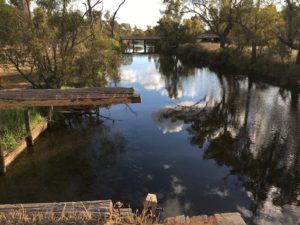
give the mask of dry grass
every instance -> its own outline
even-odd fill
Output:
[[[92,218],[91,215],[85,212],[81,212],[83,213],[78,213],[71,216],[70,215],[62,216],[57,216],[50,213],[46,214],[41,214],[43,213],[32,215],[26,215],[22,213],[11,213],[7,215],[1,215],[0,218],[0,224],[3,225],[72,225],[105,225],[108,223],[102,218]]]
[[[218,51],[220,48],[220,44],[218,43],[205,42],[201,43],[200,41],[199,45],[205,50],[212,52]],[[291,53],[290,57],[284,60],[285,63],[291,63],[295,62],[297,57],[298,51],[296,50],[292,50]],[[274,55],[273,57],[272,55],[272,60],[276,62],[282,62],[282,60],[279,55]],[[247,48],[245,48],[245,52],[243,53],[247,56],[250,56],[251,54],[251,48],[249,47]]]
[[[0,224],[3,225],[133,225],[137,224],[142,225],[149,225],[158,224],[155,220],[153,224],[151,219],[149,219],[141,215],[130,213],[123,213],[120,215],[115,211],[110,218],[103,218],[103,216],[96,216],[86,210],[82,210],[81,212],[75,212],[71,214],[66,214],[62,213],[61,215],[50,213],[46,213],[30,214],[20,211],[2,214],[0,216]]]
[[[208,51],[216,51],[220,49],[220,45],[219,43],[203,42],[204,43],[199,43],[202,48]]]

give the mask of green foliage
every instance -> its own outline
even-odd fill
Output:
[[[181,28],[179,23],[174,21],[169,17],[165,16],[159,20],[157,28],[157,32],[161,39],[159,45],[160,43],[160,50],[164,52],[175,52],[178,46],[181,41],[182,35]]]
[[[10,150],[16,148],[20,140],[24,138],[26,136],[24,118],[24,110],[22,109],[10,109],[8,110],[0,110],[0,122],[1,126],[0,129],[0,143],[5,149]],[[44,116],[45,114],[42,109],[34,108],[30,111],[30,118],[31,126],[34,126],[38,123],[44,120],[43,114]]]
[[[185,19],[184,18],[182,27],[183,31],[184,41],[187,42],[194,42],[196,41],[198,36],[204,32],[204,25],[202,21],[198,18],[195,16],[188,19]]]
[[[179,46],[177,53],[180,58],[185,62],[193,65],[209,67],[211,69],[219,73],[231,75],[236,74],[236,75],[245,74],[252,77],[260,77],[261,79],[265,79],[282,86],[295,87],[297,84],[296,80],[300,78],[299,77],[300,66],[298,65],[285,64],[275,61],[271,59],[267,56],[261,56],[254,62],[256,63],[251,62],[251,58],[247,55],[241,54],[234,49],[230,48],[225,48],[218,51],[209,51],[203,48],[198,44],[184,44]]]
[[[33,11],[24,12],[24,8],[20,8],[18,4],[14,5],[5,5],[0,10],[0,47],[4,50],[0,52],[0,56],[5,63],[14,65],[22,77],[31,83],[34,88],[59,88],[70,83],[78,82],[76,86],[84,85],[93,86],[102,86],[106,84],[106,80],[112,71],[114,77],[116,72],[112,70],[111,64],[115,65],[120,62],[119,49],[119,42],[109,36],[109,21],[105,22],[101,18],[103,12],[92,9],[92,13],[76,11],[70,7],[70,1],[61,1],[39,0]]]

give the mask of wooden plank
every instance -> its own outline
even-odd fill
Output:
[[[134,93],[133,88],[85,88],[81,89],[60,90],[52,89],[35,89],[13,90],[4,90],[0,91],[0,109],[5,109],[9,108],[22,107],[47,106],[99,106],[117,104],[138,103],[142,102],[141,101],[140,95]]]
[[[47,214],[54,215],[72,215],[80,213],[88,213],[92,216],[110,217],[112,213],[112,200],[105,200],[101,201],[94,201],[72,202],[46,203],[42,203],[20,204],[12,204],[0,205],[0,215],[9,215],[13,213],[20,213],[23,215]]]

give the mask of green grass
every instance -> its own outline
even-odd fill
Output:
[[[20,140],[24,139],[26,135],[24,117],[24,109],[18,108],[19,109],[14,109],[0,110],[0,143],[4,148],[4,149],[8,151],[12,150],[17,147],[20,141]],[[45,116],[44,118],[45,113],[43,109],[36,108],[32,108],[30,111],[30,117],[31,127],[33,127],[43,120],[45,120]]]

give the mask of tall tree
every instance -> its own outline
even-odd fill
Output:
[[[209,31],[219,36],[220,40],[220,47],[224,47],[228,41],[228,37],[230,33],[234,26],[236,20],[241,14],[239,10],[242,2],[241,0],[185,0],[185,13],[193,13],[199,17],[206,25],[209,29]]]
[[[20,75],[36,88],[59,88],[63,85],[72,82],[83,82],[87,79],[93,77],[101,77],[109,67],[109,57],[113,58],[110,52],[118,44],[100,32],[93,32],[95,28],[99,31],[100,24],[92,24],[89,15],[90,10],[94,11],[95,7],[100,4],[101,0],[90,1],[90,5],[85,12],[75,11],[71,9],[69,0],[39,0],[33,12],[31,20],[25,19],[29,16],[24,14],[22,8],[15,4],[8,6],[11,11],[6,13],[7,15],[14,14],[13,16],[5,16],[4,22],[0,21],[0,25],[5,32],[1,32],[1,39],[0,46],[2,50],[0,53],[1,58],[16,68]],[[78,78],[80,74],[81,79]]]
[[[300,1],[298,0],[284,0],[285,4],[285,7],[283,11],[285,21],[285,25],[281,31],[279,37],[282,43],[293,49],[298,51],[297,59],[296,60],[296,64],[300,64],[300,45],[299,41],[300,37]]]
[[[244,46],[251,46],[251,57],[252,63],[256,61],[258,47],[270,47],[277,41],[276,34],[278,30],[282,24],[281,14],[277,11],[276,6],[265,1],[257,0],[256,2],[250,1],[244,1],[244,2],[241,8],[242,15],[235,21],[235,26],[232,33],[232,38],[239,47]]]
[[[116,17],[119,11],[123,4],[124,5],[126,1],[127,0],[122,0],[115,11],[113,13],[111,18],[110,19],[111,33],[111,37],[114,37],[115,25],[115,23]]]
[[[158,21],[158,25],[156,28],[157,33],[161,38],[160,44],[161,46],[161,50],[167,52],[175,52],[182,38],[182,29],[181,25],[183,14],[183,7],[182,0],[165,0],[162,2],[166,5],[166,9],[163,13],[163,17]]]

